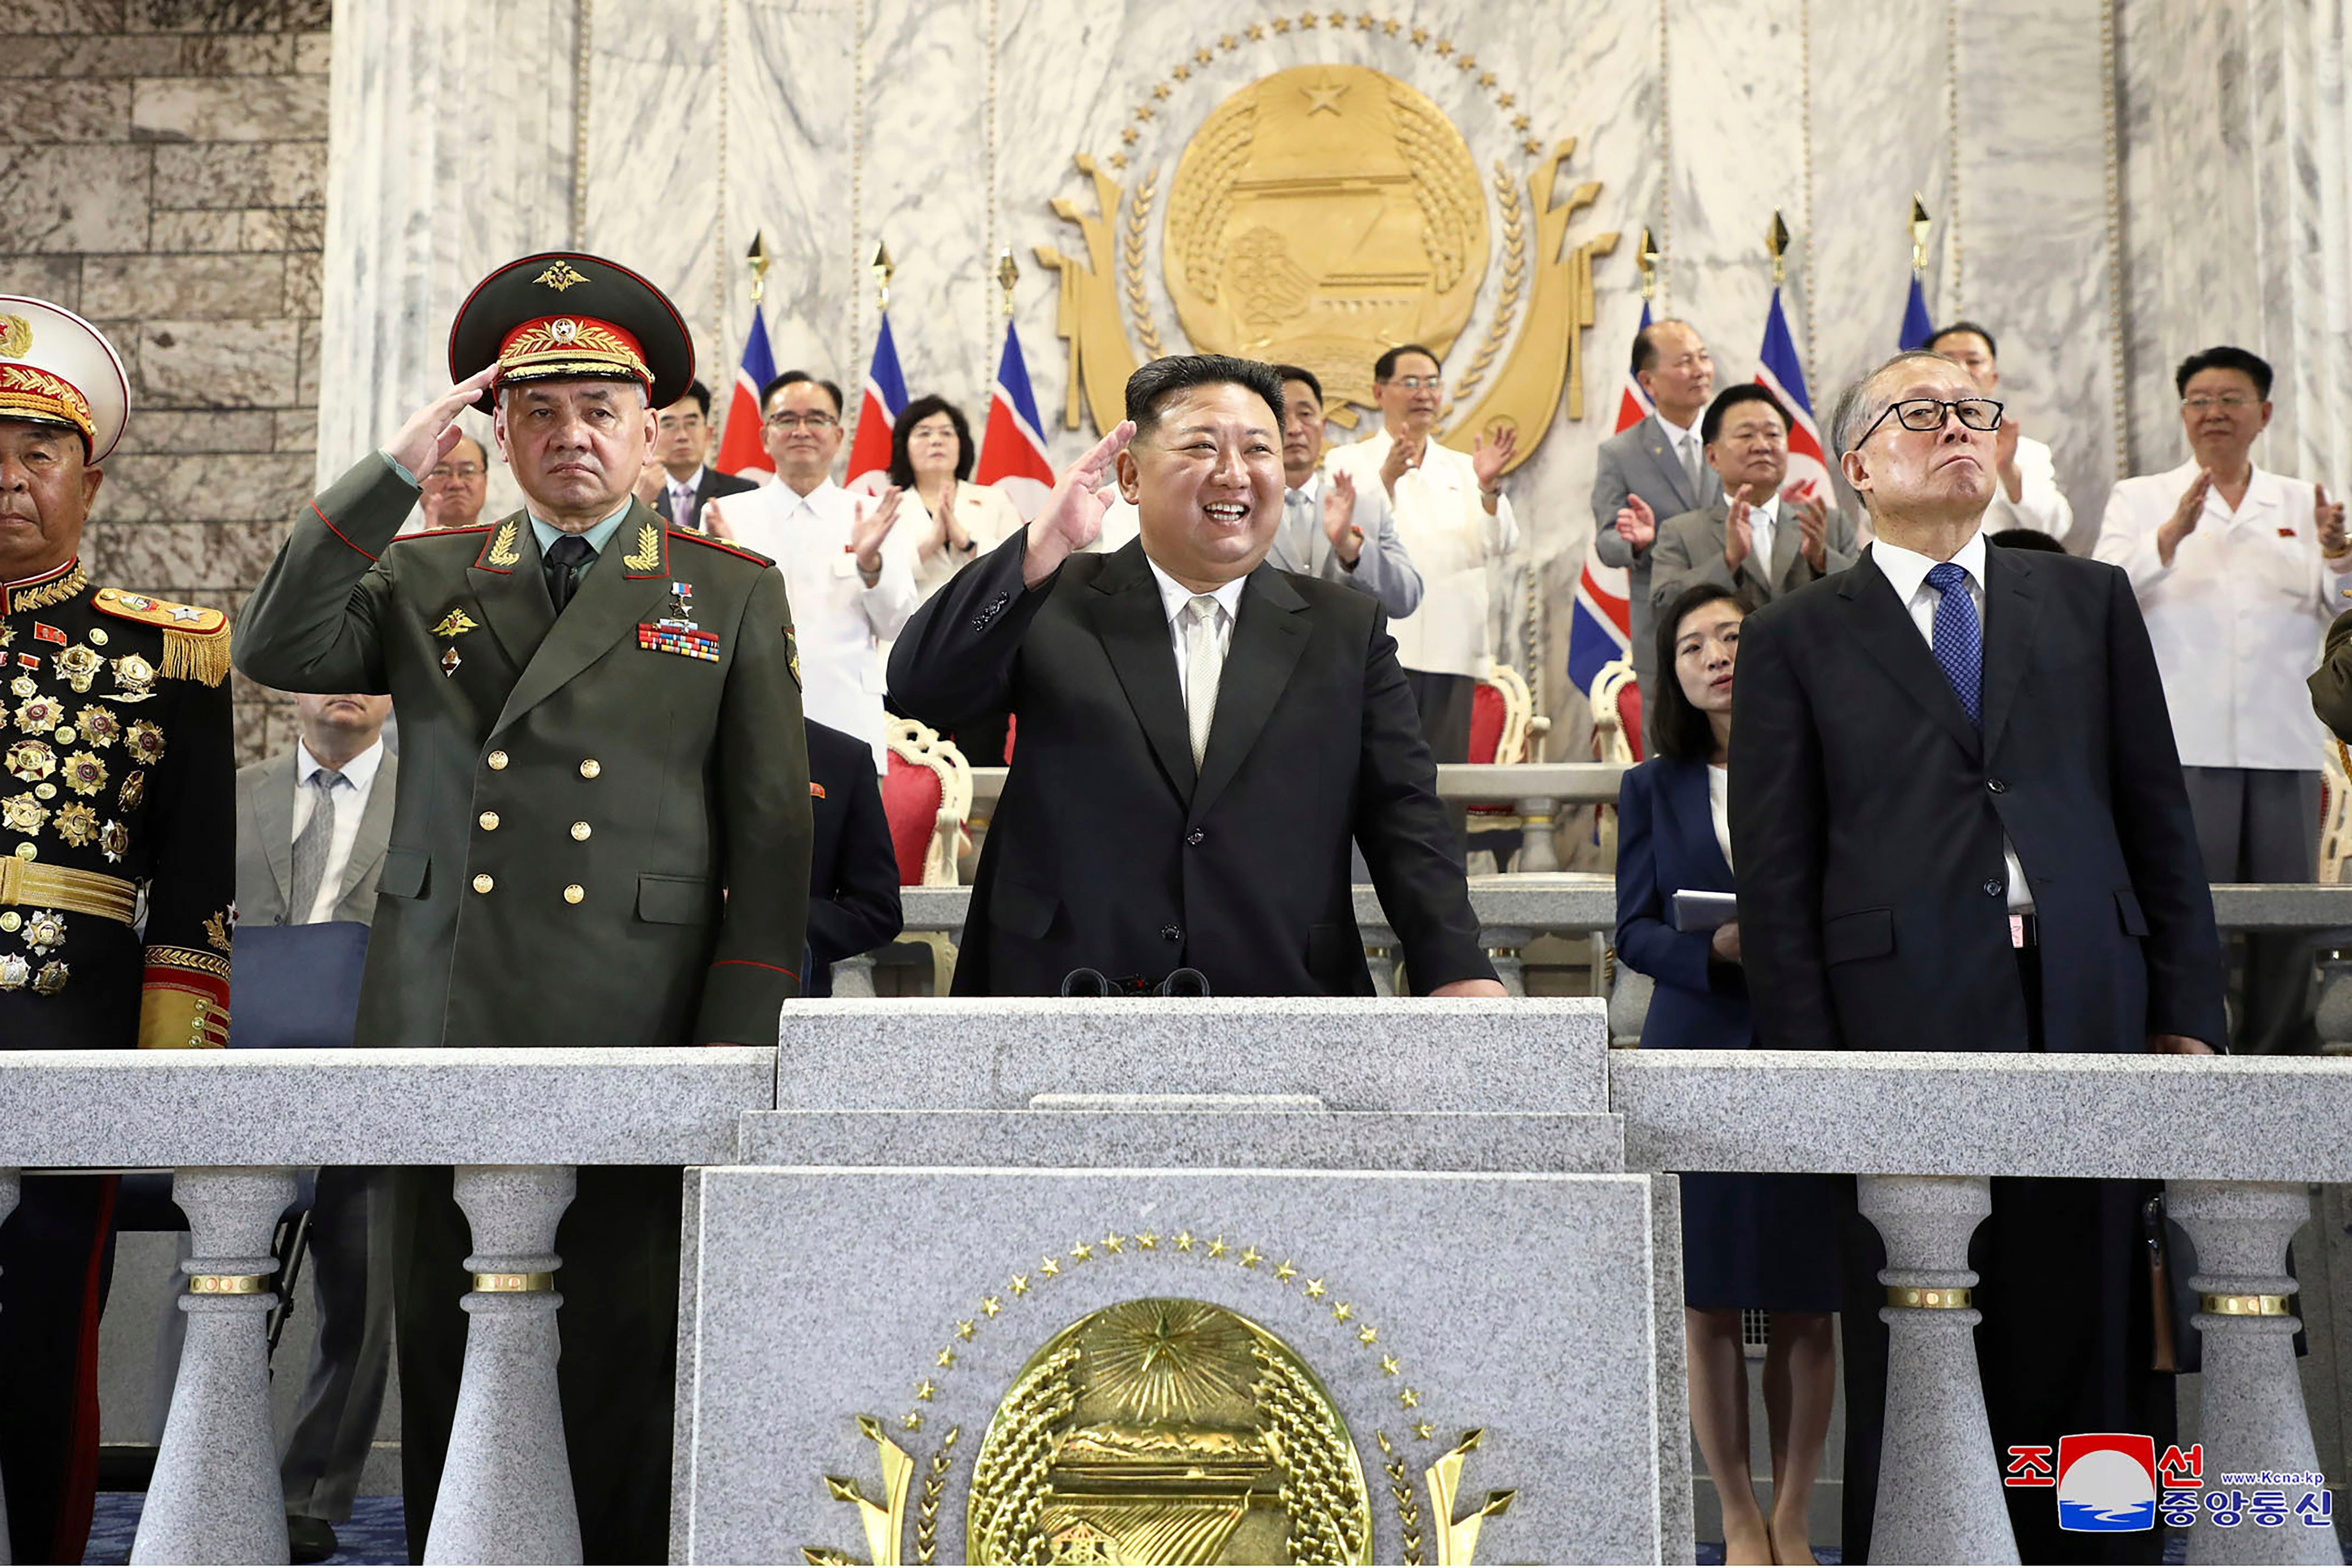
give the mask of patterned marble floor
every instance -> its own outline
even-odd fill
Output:
[[[325,1561],[332,1564],[405,1564],[409,1560],[401,1502],[397,1495],[357,1498],[351,1521],[337,1527],[340,1553]],[[89,1564],[127,1564],[145,1495],[139,1492],[103,1492],[98,1496],[91,1536],[83,1561]]]

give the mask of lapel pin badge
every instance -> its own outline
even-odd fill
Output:
[[[456,648],[453,647],[446,650],[439,662],[446,676],[454,676],[462,662],[460,656]]]

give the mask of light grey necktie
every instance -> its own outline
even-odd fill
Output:
[[[1289,489],[1286,498],[1286,552],[1297,572],[1307,573],[1312,570],[1314,536],[1319,523],[1318,510],[1313,498],[1304,490]]]
[[[1212,595],[1194,595],[1181,613],[1185,620],[1186,673],[1185,700],[1192,753],[1197,769],[1204,759],[1213,716],[1223,655],[1217,631],[1218,603]]]
[[[335,770],[322,768],[312,774],[306,784],[317,795],[306,825],[293,844],[290,898],[284,924],[309,923],[323,875],[334,831],[336,805],[333,792],[345,779]]]
[[[1682,445],[1683,464],[1688,479],[1694,504],[1699,502],[1706,494],[1704,464],[1701,456],[1701,443],[1694,433],[1684,437]]]

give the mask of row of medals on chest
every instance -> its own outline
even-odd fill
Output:
[[[63,698],[44,692],[32,673],[41,656],[18,654],[7,657],[9,704],[4,709],[16,735],[0,753],[0,772],[31,788],[0,798],[0,827],[32,837],[53,826],[67,845],[80,848],[95,842],[109,863],[120,862],[129,847],[128,827],[118,818],[102,821],[88,798],[58,801],[61,786],[73,796],[96,797],[110,780],[104,752],[120,743],[133,766],[121,781],[116,800],[124,813],[137,809],[143,798],[146,768],[161,761],[165,748],[162,727],[148,720],[125,722],[110,708],[89,702],[69,714]],[[153,698],[156,671],[140,654],[107,659],[87,645],[72,644],[47,658],[58,681],[77,695],[88,695],[101,671],[111,671],[114,689],[105,694],[113,703],[134,703]],[[41,959],[64,944],[66,920],[58,910],[0,911],[0,933],[20,932],[33,957]],[[67,964],[52,958],[36,973],[24,955],[0,952],[0,993],[31,985],[39,994],[56,994],[67,984]],[[57,629],[36,623],[35,637],[45,643],[63,640]],[[37,858],[37,845],[23,841],[14,852],[22,858]],[[16,642],[14,627],[0,629],[0,650]],[[92,628],[91,638],[102,642],[104,628]]]

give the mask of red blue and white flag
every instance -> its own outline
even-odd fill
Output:
[[[886,311],[882,318],[861,399],[844,487],[860,493],[878,494],[887,487],[895,420],[909,401]]]
[[[1786,483],[1814,485],[1814,498],[1829,505],[1831,495],[1825,451],[1811,402],[1804,375],[1782,308],[1780,290],[1776,285],[1770,301],[1756,380],[1780,399],[1791,416]]]
[[[719,447],[713,465],[721,472],[735,475],[750,473],[772,474],[774,467],[762,440],[763,412],[761,406],[761,392],[776,374],[772,346],[760,305],[755,302],[753,317],[726,416]]]
[[[1631,658],[1630,588],[1628,569],[1605,565],[1589,542],[1573,601],[1569,638],[1568,672],[1572,685],[1586,694],[1605,666],[1613,661]],[[1622,393],[1614,430],[1623,432],[1653,413],[1651,401],[1629,368]],[[1649,303],[1644,300],[1639,330],[1646,330],[1652,322]]]
[[[1014,323],[1008,320],[1006,336],[973,476],[978,483],[993,485],[1005,492],[1024,521],[1035,518],[1052,491],[1056,477],[1046,450],[1032,387]]]

